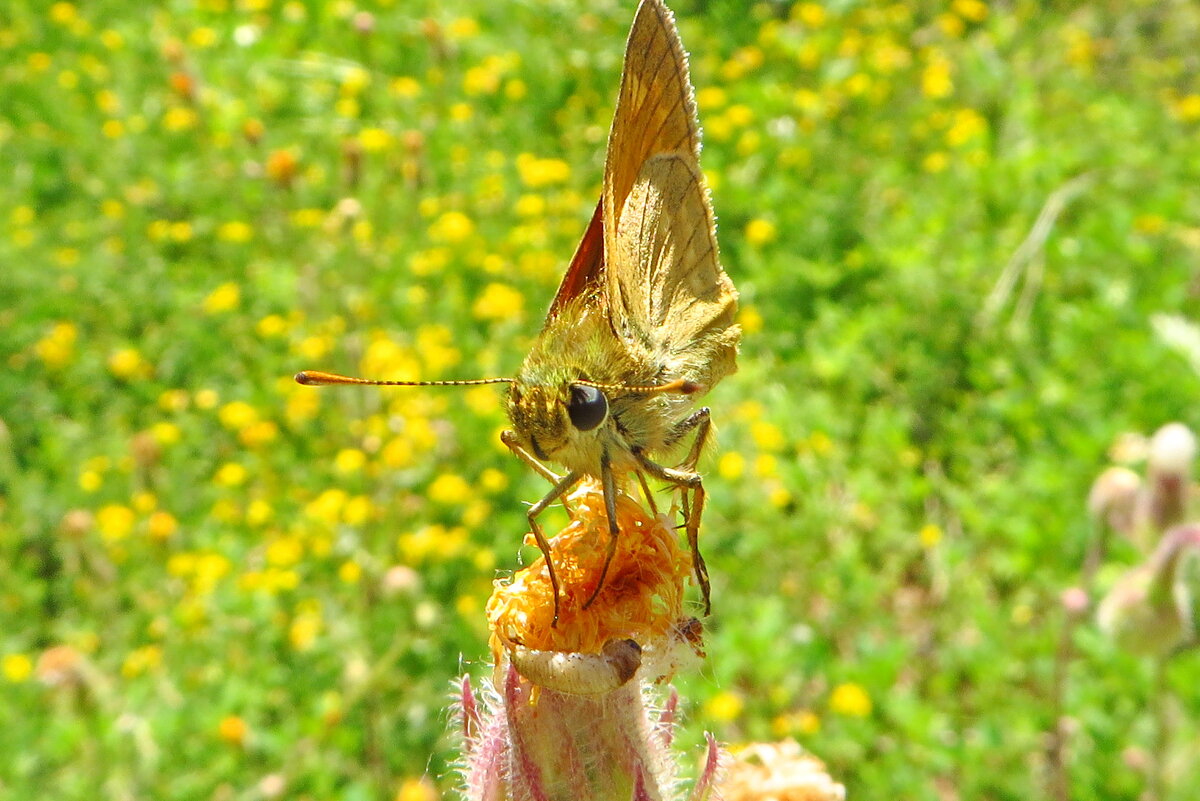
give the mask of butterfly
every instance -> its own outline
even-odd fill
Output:
[[[659,0],[641,0],[629,35],[619,93],[607,149],[602,195],[551,304],[544,326],[515,377],[456,381],[371,381],[309,370],[296,376],[302,384],[443,385],[510,384],[506,408],[513,427],[502,434],[504,444],[553,486],[526,511],[531,531],[546,560],[558,620],[560,590],[551,547],[536,518],[584,478],[598,479],[603,490],[610,537],[604,566],[585,609],[601,592],[619,535],[615,510],[618,487],[635,475],[652,506],[647,475],[680,489],[684,524],[707,615],[711,610],[710,581],[697,541],[706,492],[696,466],[712,429],[708,407],[694,409],[694,401],[735,369],[741,328],[736,324],[737,292],[721,266],[708,190],[699,165],[700,136],[694,97],[685,54],[670,10]],[[659,461],[690,435],[692,442],[681,462],[669,466]],[[548,463],[561,465],[566,472],[555,472]]]

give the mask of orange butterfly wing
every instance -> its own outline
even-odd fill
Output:
[[[680,152],[697,161],[700,148],[694,96],[688,75],[687,62],[671,12],[658,0],[643,0],[637,11],[627,44],[622,80],[608,145],[604,179],[604,217],[606,252],[611,253],[615,244],[616,226],[627,198],[644,164],[653,156],[661,153]]]
[[[612,234],[625,200],[643,163],[655,153],[683,150],[695,157],[699,154],[699,139],[694,100],[687,74],[686,60],[670,11],[658,0],[644,0],[637,11],[627,44],[620,92],[608,143],[603,194],[550,307],[546,322],[555,318],[566,304],[600,281],[606,265],[605,253],[612,252],[615,242]]]
[[[671,376],[695,381],[708,388],[734,369],[740,330],[735,321],[738,294],[720,265],[713,215],[702,173],[698,170],[699,134],[694,98],[685,55],[670,11],[658,0],[641,1],[628,41],[621,88],[609,143],[603,186],[606,296],[615,330],[622,336],[652,345]]]
[[[604,266],[603,211],[603,201],[600,201],[572,259],[571,263],[558,289],[548,312],[546,323],[556,318],[563,307],[570,301],[577,297],[590,285],[598,284]]]

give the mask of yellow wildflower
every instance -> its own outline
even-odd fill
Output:
[[[718,461],[717,470],[721,478],[728,480],[734,480],[740,478],[743,474],[745,470],[745,459],[741,454],[734,451],[723,453]]]
[[[261,499],[255,499],[248,505],[245,516],[247,524],[257,527],[261,526],[270,521],[274,514],[274,510],[269,503]]]
[[[820,3],[814,2],[802,2],[794,6],[791,12],[792,18],[799,21],[806,26],[810,28],[819,28],[826,22],[826,12],[824,8]]]
[[[300,651],[307,651],[313,646],[322,628],[322,620],[319,612],[307,612],[299,615],[293,620],[289,628],[288,636],[293,649]]]
[[[248,476],[248,470],[242,465],[235,462],[227,462],[218,469],[213,479],[218,485],[226,487],[235,487],[244,483]]]
[[[745,229],[745,236],[747,241],[754,246],[760,246],[768,243],[774,240],[777,235],[777,231],[775,223],[759,218],[751,221],[747,225]]]
[[[392,80],[389,85],[390,91],[399,97],[409,99],[417,97],[421,92],[421,85],[416,79],[406,76],[402,76]]]
[[[392,137],[390,133],[382,128],[374,127],[370,127],[360,131],[358,135],[358,141],[365,152],[379,152],[388,148],[392,143]]]
[[[464,404],[477,415],[484,417],[494,416],[500,408],[499,397],[494,386],[478,386],[470,389],[463,393]]]
[[[780,509],[785,508],[791,504],[793,500],[792,492],[781,486],[777,486],[772,488],[768,494],[768,501],[773,508]]]
[[[224,427],[231,430],[238,430],[252,424],[258,420],[258,413],[251,405],[243,401],[233,401],[222,406],[218,412],[218,418]]]
[[[402,783],[394,796],[394,801],[438,801],[440,796],[436,788],[427,777],[405,779]]]
[[[51,5],[49,16],[55,22],[61,25],[66,25],[71,23],[77,18],[78,14],[76,7],[72,4],[68,2],[56,2]]]
[[[103,477],[97,472],[93,470],[85,470],[80,473],[78,481],[80,487],[84,492],[93,493],[99,490],[103,484]]]
[[[459,17],[452,21],[446,28],[446,33],[450,38],[459,39],[464,39],[471,38],[478,35],[480,30],[479,24],[475,19],[468,17]]]
[[[249,425],[239,431],[238,438],[246,447],[257,448],[275,440],[278,434],[278,425],[272,421],[262,420]]]
[[[67,247],[55,249],[55,260],[60,266],[67,267],[73,266],[78,263],[80,256],[80,252],[77,248]]]
[[[219,738],[225,742],[239,747],[244,745],[249,732],[249,728],[245,721],[239,716],[231,715],[225,717],[219,722],[217,732]]]
[[[292,213],[290,218],[293,225],[299,228],[310,228],[318,226],[326,219],[326,215],[325,211],[315,208],[303,208],[297,210]]]
[[[743,711],[745,703],[744,699],[740,694],[726,690],[717,693],[705,703],[705,713],[711,719],[724,722],[735,720]]]
[[[494,282],[488,284],[480,296],[473,305],[472,310],[474,316],[481,320],[504,320],[516,317],[520,317],[523,313],[523,297],[520,292],[504,284]]]
[[[430,227],[430,235],[432,239],[453,243],[461,242],[469,237],[474,232],[474,224],[468,216],[458,211],[448,211],[439,216]]]
[[[528,89],[526,83],[520,79],[514,78],[509,80],[505,83],[504,92],[506,99],[515,101],[523,99],[527,94]]]
[[[945,170],[949,164],[949,158],[945,152],[941,151],[936,151],[927,155],[922,162],[922,168],[927,172],[936,174]]]
[[[320,393],[309,391],[307,392],[294,392],[288,396],[285,411],[285,415],[288,421],[294,425],[310,420],[315,417],[320,406]]]
[[[143,376],[149,373],[150,366],[135,348],[122,348],[112,353],[108,360],[108,368],[115,377],[126,380]]]
[[[67,322],[61,322],[55,324],[49,333],[35,344],[34,351],[48,368],[54,369],[61,368],[71,361],[74,355],[74,344],[77,338],[77,330],[74,324]]]
[[[217,35],[215,30],[209,27],[203,26],[195,29],[189,34],[189,43],[194,47],[198,49],[206,49],[213,46],[217,41]]]
[[[396,437],[388,441],[381,450],[380,457],[384,465],[390,468],[395,469],[406,467],[414,463],[414,450],[411,442],[406,437]]]
[[[754,473],[757,477],[766,479],[775,477],[778,472],[778,461],[774,455],[764,453],[755,457],[754,464]]]
[[[356,583],[360,580],[362,573],[362,568],[357,562],[350,560],[340,564],[338,571],[338,576],[341,581],[348,584],[352,584]]]
[[[217,236],[220,240],[233,243],[244,243],[250,241],[253,236],[253,229],[249,224],[242,221],[229,221],[219,226],[217,230]]]
[[[195,127],[198,122],[198,116],[195,110],[189,107],[178,106],[168,109],[163,116],[163,127],[168,131],[174,133],[183,132]]]
[[[123,505],[109,504],[99,509],[96,515],[96,525],[102,536],[109,541],[115,541],[123,539],[129,535],[133,528],[135,521],[135,515],[132,509]]]
[[[1166,229],[1167,223],[1166,219],[1162,216],[1157,214],[1143,214],[1135,218],[1133,223],[1134,230],[1139,233],[1148,234],[1157,234],[1162,232]]]
[[[199,409],[204,410],[209,410],[215,408],[219,402],[219,394],[214,390],[205,388],[195,392],[194,399],[195,406]]]
[[[749,106],[742,104],[736,104],[728,108],[725,115],[732,125],[736,127],[744,127],[752,123],[754,119],[754,112]]]
[[[357,495],[347,501],[342,512],[342,520],[349,525],[360,525],[368,520],[374,511],[374,505],[369,497],[362,495]]]
[[[1181,98],[1174,104],[1174,112],[1179,119],[1185,122],[1194,122],[1200,119],[1200,94],[1192,93]]]
[[[296,174],[299,164],[298,156],[290,150],[284,149],[274,150],[269,154],[264,166],[264,171],[269,179],[282,186],[288,186]]]
[[[237,284],[232,282],[228,282],[219,286],[208,295],[203,302],[203,309],[205,313],[212,315],[228,312],[238,307],[240,300],[240,290]]]
[[[851,717],[865,717],[871,714],[872,704],[870,697],[861,685],[851,682],[841,683],[834,689],[829,700],[830,709],[835,713]]]
[[[271,338],[279,336],[286,332],[287,328],[287,321],[280,315],[276,314],[272,314],[264,317],[259,320],[256,326],[257,333],[262,337],[267,338]]]
[[[132,651],[128,654],[123,662],[121,670],[122,675],[127,678],[133,678],[160,667],[162,660],[162,650],[160,646],[154,645],[146,645]]]
[[[166,422],[161,422],[151,425],[150,432],[154,439],[161,445],[171,445],[176,443],[181,439],[182,433],[178,426],[172,423]]]
[[[771,452],[778,452],[782,450],[785,444],[785,438],[781,429],[773,423],[764,421],[754,422],[751,430],[752,436],[756,444],[760,449]]]
[[[742,328],[744,334],[754,334],[761,331],[764,324],[764,320],[760,312],[755,306],[741,306],[738,313],[738,321]]]
[[[26,681],[31,676],[33,669],[32,660],[24,653],[8,653],[0,661],[0,670],[8,682],[19,683]]]
[[[528,218],[537,218],[543,216],[546,210],[546,203],[545,199],[542,195],[532,194],[523,194],[517,200],[514,207],[514,210],[518,216]]]
[[[932,99],[938,99],[946,97],[953,91],[951,64],[943,55],[935,52],[930,58],[922,73],[921,79],[922,93]]]
[[[150,517],[148,523],[148,533],[151,538],[158,541],[163,541],[169,538],[178,529],[178,523],[175,517],[167,512],[159,510],[154,512]]]
[[[431,500],[437,503],[445,505],[460,505],[471,498],[473,491],[469,483],[462,477],[456,474],[447,473],[438,476],[429,487],[428,494]]]
[[[339,520],[342,509],[348,500],[348,493],[339,488],[332,488],[322,492],[318,497],[306,505],[304,512],[306,517],[331,525],[335,524]]]
[[[727,95],[724,89],[717,87],[707,87],[698,91],[696,95],[696,102],[701,111],[707,111],[719,109],[726,105],[727,101]]]
[[[952,147],[959,147],[984,133],[988,126],[983,116],[971,108],[964,108],[955,112],[952,123],[946,134],[946,142]]]
[[[932,523],[922,526],[918,535],[923,548],[932,548],[938,544],[942,538],[942,531],[940,527]]]
[[[982,22],[988,15],[988,7],[986,3],[981,0],[953,0],[952,5],[953,11],[966,20],[972,22]]]
[[[131,503],[132,507],[138,512],[144,514],[148,513],[157,508],[158,503],[157,498],[152,492],[146,491],[142,491],[134,494]]]
[[[528,153],[522,153],[516,157],[516,164],[521,181],[530,188],[539,188],[558,183],[562,183],[568,180],[570,176],[570,167],[565,161],[558,159],[546,159],[538,158]]]
[[[500,87],[501,73],[488,65],[478,65],[468,69],[464,75],[463,82],[463,91],[470,96],[495,93]]]
[[[366,465],[366,455],[361,449],[347,448],[339,451],[335,457],[334,462],[334,467],[337,472],[343,474],[351,474],[359,471]]]
[[[303,558],[303,546],[296,537],[285,536],[274,540],[266,547],[265,558],[272,567],[289,567],[298,563]]]
[[[965,23],[960,17],[947,13],[937,15],[935,22],[938,26],[947,37],[954,38],[958,38],[962,36],[965,31]]]

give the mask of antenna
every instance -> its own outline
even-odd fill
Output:
[[[461,380],[403,381],[373,380],[347,376],[322,371],[306,370],[298,373],[294,376],[294,380],[301,385],[312,386],[351,385],[382,386],[467,386],[506,383],[511,383],[515,380],[511,378],[496,378]]]
[[[505,383],[514,383],[515,379],[506,377],[462,380],[409,381],[373,380],[314,370],[306,370],[295,374],[294,380],[301,385],[314,386],[349,385],[372,386],[472,386]],[[701,384],[684,379],[678,379],[661,385],[649,386],[634,386],[593,382],[585,380],[578,380],[570,383],[593,387],[602,391],[614,393],[648,394],[673,393],[688,395],[700,392],[703,388]]]
[[[581,380],[571,383],[593,387],[600,390],[609,392],[641,394],[675,393],[687,395],[697,393],[703,389],[702,385],[685,379],[678,379],[665,384],[653,386],[633,386],[618,384],[607,384]]]

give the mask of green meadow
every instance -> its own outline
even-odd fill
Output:
[[[488,676],[484,606],[493,582],[532,560],[523,509],[546,485],[502,447],[503,388],[378,389],[298,387],[290,376],[306,367],[394,379],[512,376],[530,345],[595,202],[633,0],[176,0],[142,4],[14,1],[0,13],[0,798],[426,800],[454,796],[451,680]],[[724,266],[741,292],[741,368],[707,396],[718,432],[703,466],[710,498],[700,538],[714,584],[705,663],[676,680],[685,708],[678,745],[695,765],[707,730],[729,745],[795,737],[860,799],[1139,799],[1158,780],[1172,801],[1200,798],[1200,656],[1185,652],[1165,667],[1120,649],[1087,618],[1070,624],[1059,595],[1077,584],[1093,527],[1084,504],[1096,474],[1134,449],[1113,447],[1175,419],[1200,426],[1200,349],[1178,332],[1200,309],[1200,6],[1190,2],[943,2],[677,0],[673,5],[691,61]],[[1096,576],[1098,593],[1142,556],[1117,539]]]

